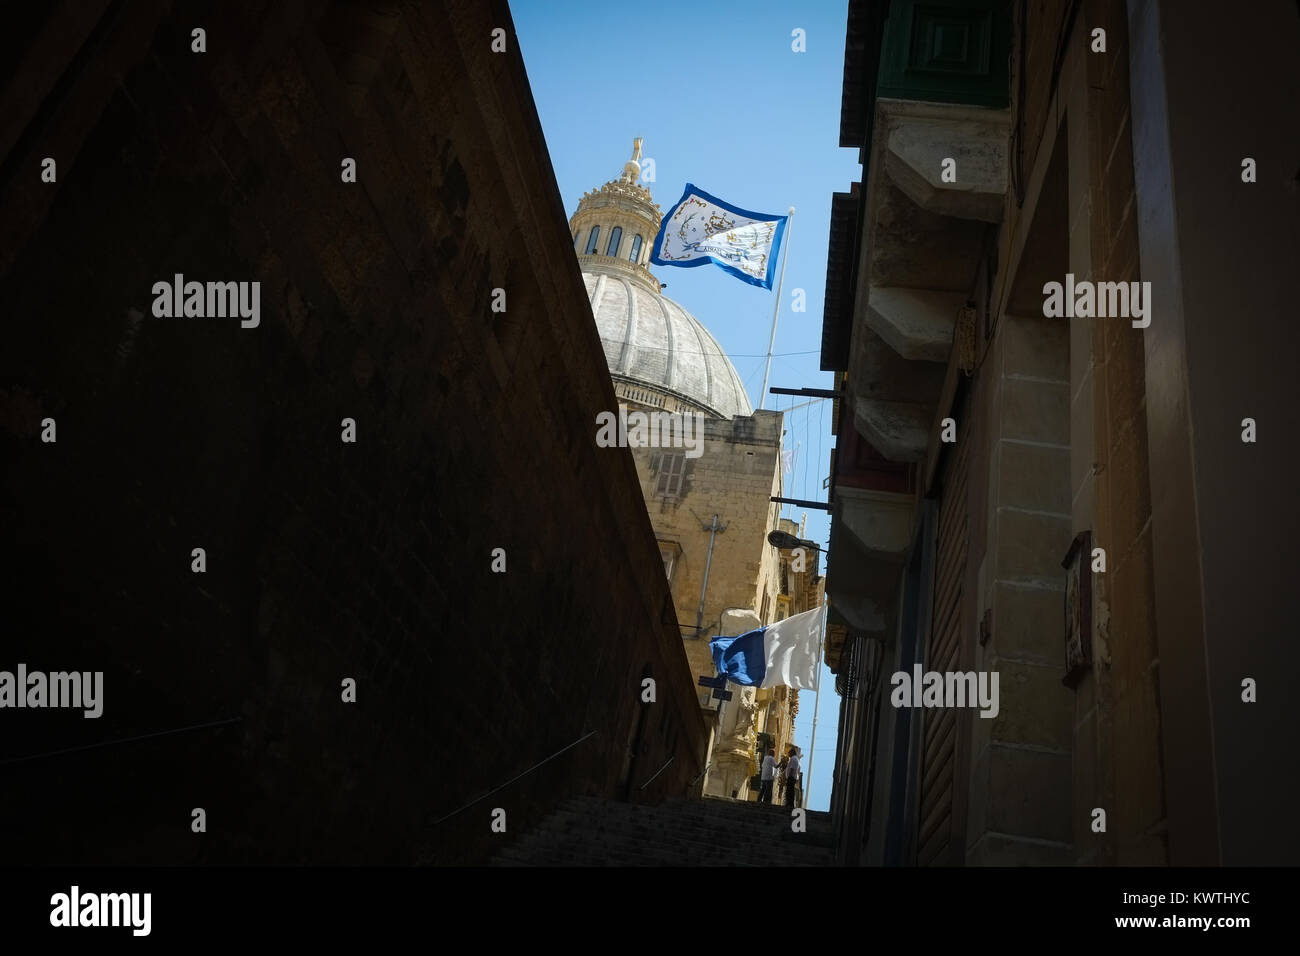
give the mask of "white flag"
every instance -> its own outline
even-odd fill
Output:
[[[664,217],[653,246],[650,261],[660,265],[692,267],[713,263],[748,283],[771,290],[788,216],[771,215],[739,209],[688,183],[680,200]]]
[[[719,673],[735,684],[762,687],[786,686],[798,689],[815,689],[822,639],[823,611],[820,607],[737,636],[721,636],[710,641],[710,652]]]

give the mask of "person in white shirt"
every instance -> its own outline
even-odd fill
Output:
[[[775,775],[775,750],[771,747],[763,759],[761,771],[761,782],[758,800],[759,803],[772,804],[772,792]]]
[[[787,809],[793,808],[795,804],[795,793],[798,783],[800,767],[797,749],[792,744],[785,772],[785,805]]]

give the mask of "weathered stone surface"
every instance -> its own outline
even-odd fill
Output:
[[[859,432],[885,457],[894,461],[922,461],[925,457],[929,427],[933,411],[931,407],[912,403],[885,401],[859,397],[854,404],[854,423]]]
[[[1004,508],[998,513],[996,531],[997,579],[1064,589],[1065,575],[1061,562],[1073,538],[1070,518],[1015,511]]]
[[[1061,383],[1070,381],[1071,325],[1075,319],[1028,318],[1017,316],[1004,316],[999,325],[999,334],[1003,340],[1003,356],[1002,375],[1019,375]]]
[[[1061,682],[1063,665],[1056,663],[1037,664],[1011,660],[1001,656],[993,667],[999,674],[999,714],[994,718],[978,718],[992,720],[994,742],[1029,745],[1068,753],[1071,747],[1072,723],[1071,692]]]
[[[1069,445],[1069,387],[1065,384],[1052,384],[1029,380],[1007,378],[1002,382],[1000,391],[1001,403],[1000,430],[1002,438],[1054,444],[1064,446]]]
[[[869,270],[863,273],[872,285],[923,288],[967,294],[983,243],[985,224],[934,213],[920,207],[882,173],[872,192],[871,218],[868,224],[870,244]]]
[[[869,291],[866,314],[867,322],[893,350],[905,359],[938,362],[946,361],[951,348],[957,312],[964,305],[965,297],[961,294],[909,288],[873,286]]]
[[[865,551],[843,524],[836,522],[833,526],[831,545],[835,558],[837,573],[827,578],[827,592],[834,612],[842,617],[850,626],[875,638],[889,640],[896,612],[895,608],[901,565],[897,559],[886,560]]]
[[[1012,506],[1024,509],[1066,515],[1070,513],[1068,476],[1070,449],[1026,444],[1013,441],[999,441],[995,453],[1000,457],[994,498],[998,506]]]
[[[865,321],[855,326],[851,346],[849,382],[853,394],[860,397],[887,401],[932,404],[936,401],[942,386],[944,367],[936,362],[906,359],[895,350]]]
[[[987,829],[1002,834],[1029,837],[1068,844],[1072,837],[1070,817],[1071,758],[1069,754],[1056,754],[1004,746],[994,743],[983,758],[987,760],[989,769]]]
[[[953,106],[951,118],[897,114],[889,133],[885,156],[886,168],[893,182],[922,208],[941,215],[1000,223],[1007,184],[1007,113],[1003,111],[975,110]],[[955,182],[943,181],[944,161],[955,160]],[[980,119],[962,119],[963,115]]]
[[[989,647],[1001,655],[1057,666],[1064,668],[1064,592],[1025,587],[1000,582],[995,585],[993,608],[993,626]]]
[[[833,505],[834,515],[854,534],[863,550],[870,554],[896,559],[904,555],[910,544],[915,505],[913,496],[895,493],[877,492],[843,485],[837,491]]]

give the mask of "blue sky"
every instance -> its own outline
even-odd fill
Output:
[[[797,207],[788,239],[785,281],[769,386],[832,388],[832,375],[818,370],[831,196],[861,177],[856,150],[838,148],[839,122],[847,1],[712,3],[707,2],[599,3],[582,0],[512,0],[510,5],[528,75],[567,214],[572,215],[583,193],[619,176],[635,137],[644,137],[643,157],[655,160],[654,198],[666,213],[688,181],[740,208],[778,215]],[[732,359],[757,409],[776,291],[750,286],[714,267],[678,268],[653,266],[668,295],[701,320]],[[786,474],[785,496],[822,501],[832,444],[830,402],[795,408],[786,418],[785,448],[797,451],[792,474]],[[824,810],[829,804],[839,701],[830,672],[824,668],[809,807]],[[795,730],[807,770],[813,724],[814,693],[803,691]],[[807,518],[806,536],[826,546],[830,530],[826,513],[785,507],[784,517]],[[806,399],[769,395],[767,408],[788,409]],[[792,51],[794,29],[804,30],[806,52]],[[795,289],[805,292],[806,312],[792,311]]]

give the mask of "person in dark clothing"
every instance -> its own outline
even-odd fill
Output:
[[[793,808],[795,804],[795,795],[799,780],[800,764],[797,750],[792,744],[784,772],[785,776],[785,805],[787,809]]]

